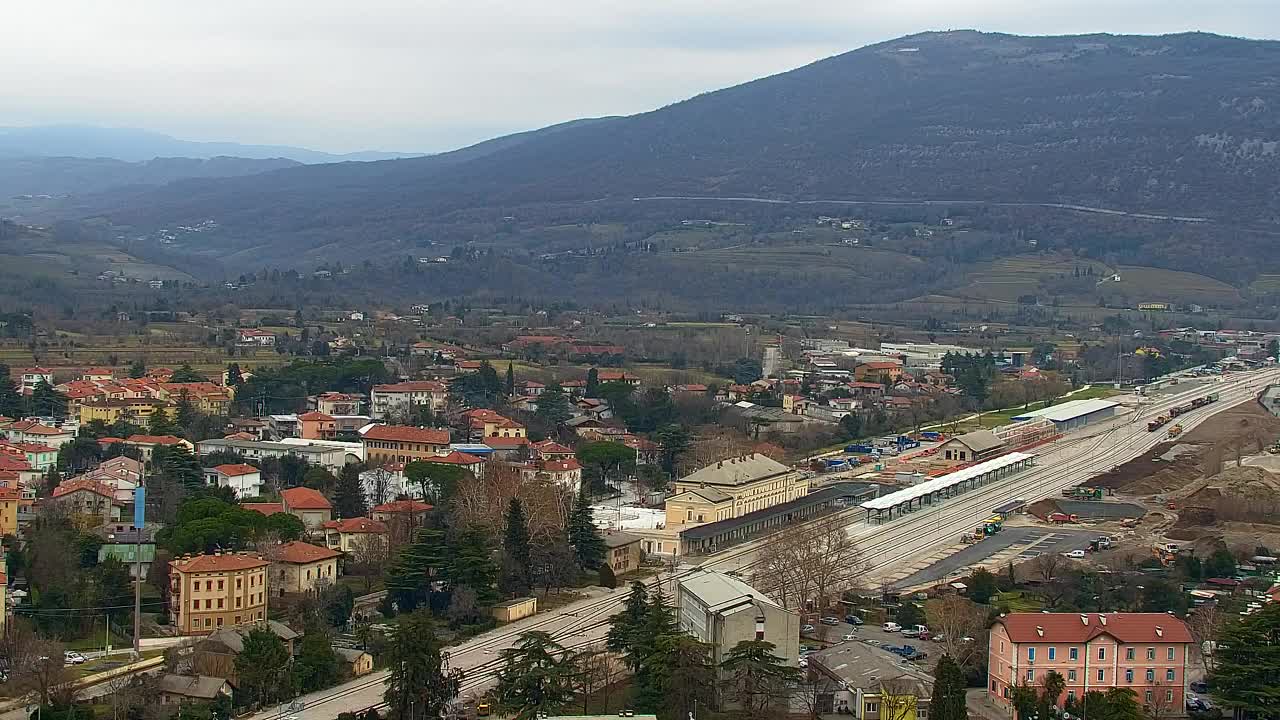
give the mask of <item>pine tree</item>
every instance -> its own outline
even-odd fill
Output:
[[[448,668],[448,653],[444,651],[444,644],[437,633],[435,620],[423,610],[401,618],[391,634],[386,654],[387,666],[389,670],[384,694],[389,720],[414,720],[443,717],[445,708],[461,691],[462,671]]]
[[[228,364],[226,384],[230,387],[237,387],[243,383],[243,376],[239,364],[235,362]]]
[[[949,655],[945,655],[939,660],[935,673],[935,682],[932,695],[930,715],[935,720],[967,720],[967,713],[965,697],[966,685],[964,676],[958,664]]]
[[[520,635],[516,645],[501,652],[502,668],[498,671],[495,691],[502,707],[513,714],[515,720],[527,720],[547,714],[555,713],[569,704],[573,697],[573,681],[577,671],[572,653],[554,640],[547,632],[531,631]]]
[[[568,543],[573,546],[579,566],[586,571],[596,570],[605,559],[606,547],[598,529],[593,520],[593,515],[585,486],[579,494],[567,522]]]
[[[589,369],[586,380],[584,391],[586,397],[594,398],[597,397],[600,387],[598,370],[594,367]]]
[[[386,586],[402,610],[412,610],[425,601],[429,608],[433,592],[432,585],[435,576],[443,574],[448,564],[448,550],[444,533],[438,529],[424,528],[418,530],[412,543],[403,549],[387,573]]]
[[[10,376],[9,366],[0,365],[0,416],[17,419],[23,412],[23,400],[14,381]]]
[[[526,518],[521,501],[517,498],[512,498],[505,519],[505,530],[503,548],[506,561],[503,571],[503,591],[512,594],[523,594],[528,592],[530,586],[531,548],[530,536]]]
[[[184,434],[190,434],[190,429],[193,428],[200,414],[191,401],[187,391],[183,390],[180,394],[175,407],[175,420],[178,427]]]
[[[360,466],[355,464],[348,464],[343,467],[339,473],[334,494],[334,506],[340,518],[353,518],[363,516],[367,511],[367,506],[360,474]]]
[[[537,408],[535,415],[555,427],[567,421],[572,415],[568,399],[560,385],[553,383],[544,390],[537,398]]]
[[[129,367],[128,374],[130,378],[136,379],[144,377],[146,374],[146,365],[140,360],[134,360]]]
[[[67,397],[56,389],[47,381],[42,379],[37,383],[29,399],[32,414],[40,416],[48,416],[58,418],[66,417],[67,409]]]
[[[506,393],[509,398],[515,395],[515,377],[512,363],[509,363],[506,372],[505,385],[506,383]]]
[[[615,614],[610,620],[611,627],[607,635],[606,644],[609,649],[624,655],[632,672],[639,670],[639,656],[634,650],[640,631],[648,616],[649,609],[647,591],[643,582],[633,581],[630,592],[620,613]]]
[[[451,554],[447,574],[447,579],[451,589],[468,588],[475,593],[475,604],[480,612],[485,612],[499,599],[495,586],[499,572],[488,537],[484,531],[474,527],[461,532],[451,547]]]

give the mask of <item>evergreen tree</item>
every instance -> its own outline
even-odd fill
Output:
[[[646,661],[648,668],[645,684],[638,691],[638,703],[641,710],[656,711],[660,717],[676,720],[692,717],[697,707],[711,708],[715,697],[716,673],[711,647],[682,632],[659,637],[654,651]]]
[[[228,365],[227,372],[227,377],[226,384],[230,387],[237,387],[243,383],[243,376],[239,364],[235,362],[233,362]]]
[[[360,464],[346,464],[339,473],[334,494],[334,508],[340,518],[353,518],[362,516],[368,511],[362,482],[360,476]]]
[[[10,376],[9,366],[0,364],[0,416],[16,419],[23,414],[23,399],[17,388],[16,384]]]
[[[553,383],[544,390],[537,398],[537,408],[535,415],[549,424],[553,427],[557,427],[569,419],[572,415],[568,398],[558,383]]]
[[[175,406],[175,421],[178,428],[185,436],[190,436],[191,430],[196,424],[199,418],[199,413],[191,401],[188,391],[184,390],[180,392],[178,400]]]
[[[179,430],[176,424],[170,416],[167,407],[157,409],[151,415],[148,421],[147,433],[156,436],[177,435]]]
[[[529,571],[532,557],[530,535],[522,503],[518,498],[512,498],[506,514],[503,549],[508,562],[504,570],[504,592],[511,594],[524,594],[528,592],[530,585]]]
[[[598,370],[592,366],[587,374],[584,392],[586,397],[594,398],[598,397],[598,393],[600,388],[599,375]]]
[[[341,663],[331,644],[332,639],[327,628],[317,623],[307,628],[300,643],[298,654],[293,664],[296,688],[302,693],[311,692],[329,687],[337,683],[341,676]]]
[[[462,531],[452,545],[447,577],[451,589],[456,592],[463,587],[473,592],[477,611],[484,614],[499,599],[495,586],[498,579],[499,571],[486,531],[473,527]]]
[[[188,491],[196,491],[204,488],[203,469],[198,459],[184,445],[174,445],[158,448],[153,454],[153,465],[159,465],[160,472],[166,480],[184,488]]]
[[[737,706],[742,717],[748,720],[759,720],[775,716],[783,707],[803,676],[800,670],[786,665],[784,660],[775,654],[775,644],[762,640],[742,640],[728,651],[720,665],[723,693],[721,699]]]
[[[436,630],[435,622],[426,611],[418,611],[402,617],[391,633],[385,655],[389,672],[384,693],[389,720],[430,720],[443,717],[445,708],[461,691],[462,671],[449,668],[448,655]]]
[[[67,412],[67,397],[52,386],[47,380],[41,379],[34,388],[30,397],[30,407],[32,415],[60,418],[65,417]]]
[[[506,372],[505,385],[506,383],[506,395],[512,398],[515,394],[515,378],[513,364],[509,362]]]
[[[1275,718],[1277,680],[1280,676],[1280,604],[1270,603],[1254,614],[1236,619],[1227,625],[1217,638],[1216,661],[1210,682],[1214,698],[1226,708],[1246,717]]]
[[[677,457],[688,449],[691,443],[691,438],[689,432],[684,426],[677,423],[673,423],[664,426],[656,432],[655,439],[661,448],[663,470],[670,475],[674,475]]]
[[[292,683],[291,658],[288,650],[280,638],[264,627],[255,627],[244,636],[242,651],[235,656],[234,663],[238,679],[237,698],[243,705],[270,703],[291,696]]]
[[[607,635],[606,644],[609,649],[624,655],[627,664],[633,673],[639,670],[641,655],[634,650],[642,628],[648,616],[648,598],[645,584],[637,580],[632,582],[631,589],[621,612],[614,615],[610,620],[610,629]]]
[[[532,631],[521,634],[516,646],[501,651],[502,666],[497,675],[497,685],[495,689],[500,705],[518,720],[528,720],[543,714],[557,714],[572,701],[574,680],[577,671],[572,655],[546,632]]]
[[[579,566],[584,570],[591,571],[601,566],[606,554],[606,546],[595,523],[585,487],[578,495],[575,505],[567,521],[567,530],[568,542],[573,546]]]
[[[448,563],[448,552],[444,533],[438,529],[424,528],[418,530],[412,543],[404,548],[388,570],[386,576],[386,586],[402,610],[412,610],[425,601],[429,605],[433,593],[432,583],[436,575],[442,575]]]
[[[944,655],[939,661],[934,674],[935,679],[930,708],[930,715],[933,720],[968,720],[965,697],[966,687],[964,675],[959,665],[948,655]]]
[[[146,365],[140,360],[135,360],[129,365],[128,376],[131,378],[136,379],[144,377],[146,374]]]
[[[178,383],[191,383],[208,382],[208,378],[198,373],[188,364],[184,364],[174,371],[169,382]]]

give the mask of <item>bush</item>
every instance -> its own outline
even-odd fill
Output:
[[[612,589],[618,586],[617,577],[607,562],[600,565],[599,572],[599,584],[603,587]]]

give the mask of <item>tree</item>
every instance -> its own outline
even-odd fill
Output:
[[[913,602],[908,601],[902,603],[894,613],[894,618],[903,628],[909,628],[915,625],[923,625],[926,620],[925,615],[918,605]]]
[[[1262,611],[1233,620],[1224,627],[1216,641],[1214,669],[1210,678],[1213,696],[1224,707],[1241,714],[1261,718],[1275,718],[1275,700],[1276,678],[1280,676],[1280,604],[1264,604]]]
[[[933,720],[967,720],[968,716],[966,704],[966,687],[965,678],[960,666],[948,655],[943,655],[936,667],[934,673],[935,680],[931,698],[930,715]]]
[[[676,462],[679,456],[688,449],[691,443],[691,435],[683,425],[673,423],[664,426],[655,433],[655,439],[662,451],[662,468],[670,475],[674,475],[676,471]]]
[[[970,668],[985,660],[983,646],[973,639],[985,636],[989,608],[959,596],[949,595],[942,598],[929,601],[926,605],[927,624],[946,655],[964,669]]]
[[[481,612],[485,612],[499,599],[495,587],[499,573],[498,565],[494,559],[487,532],[479,527],[472,527],[460,532],[452,546],[451,557],[447,568],[446,579],[450,588],[455,594],[464,589],[471,593],[472,612],[455,612],[457,619],[465,621],[477,621]]]
[[[840,428],[845,438],[849,440],[856,440],[862,436],[862,420],[860,415],[856,412],[851,412],[840,419]]]
[[[61,418],[66,417],[68,397],[55,389],[47,380],[41,379],[35,386],[29,399],[30,403],[31,415]]]
[[[177,424],[170,415],[167,408],[160,408],[149,417],[147,427],[148,434],[158,436],[162,436],[177,435],[180,431]]]
[[[506,394],[509,398],[515,395],[515,378],[513,364],[509,362],[506,372],[505,385]]]
[[[436,505],[445,505],[453,498],[457,491],[458,485],[472,477],[470,472],[456,466],[415,460],[405,465],[404,474],[409,483],[420,486],[423,500]]]
[[[561,539],[557,539],[547,542],[542,542],[533,547],[531,552],[530,583],[542,585],[544,593],[559,589],[573,582],[579,572],[579,568],[575,551],[567,542]]]
[[[142,360],[135,360],[129,365],[128,374],[129,377],[135,379],[143,378],[146,374],[146,367]]]
[[[382,576],[389,560],[388,545],[385,536],[369,533],[365,533],[354,539],[347,555],[346,572],[364,577],[365,593],[371,592],[374,579]]]
[[[1031,563],[1032,569],[1038,576],[1041,582],[1046,584],[1051,582],[1055,579],[1065,563],[1064,557],[1056,553],[1049,552],[1047,553],[1042,553],[1033,559]]]
[[[762,640],[742,640],[728,651],[720,665],[723,697],[725,701],[739,708],[740,716],[746,720],[761,720],[775,717],[785,713],[785,705],[793,690],[800,682],[802,675],[799,669],[787,666],[782,658],[774,654],[775,644]]]
[[[448,565],[448,550],[444,532],[433,528],[422,528],[417,531],[411,544],[403,548],[386,575],[386,586],[402,609],[412,609],[425,600],[429,605],[434,592],[433,583],[437,575],[443,576]]]
[[[401,617],[391,633],[385,655],[389,670],[384,695],[390,720],[433,720],[442,716],[445,708],[459,693],[463,676],[461,670],[449,668],[449,657],[436,631],[435,622],[426,611],[420,610]]]
[[[513,714],[519,720],[528,720],[543,714],[556,714],[572,700],[574,681],[577,671],[572,655],[546,633],[538,630],[520,634],[515,646],[501,651],[500,659],[502,666],[498,672],[495,692],[502,707]]]
[[[315,489],[323,493],[327,493],[336,483],[336,479],[332,472],[323,466],[317,465],[310,465],[303,474],[302,485],[309,488]]]
[[[633,449],[620,443],[607,441],[597,441],[584,444],[577,449],[576,457],[588,472],[594,487],[603,486],[612,474],[629,472],[635,467],[636,454]]]
[[[653,651],[646,660],[645,686],[641,694],[641,709],[657,711],[662,718],[680,719],[692,717],[699,706],[710,708],[714,700],[717,675],[710,646],[686,634],[677,632],[662,635],[657,640]]]
[[[152,459],[153,465],[159,465],[160,471],[164,479],[191,492],[204,488],[203,469],[198,458],[191,453],[184,445],[173,445],[157,449],[153,454]],[[156,413],[153,418],[164,414]]]
[[[572,415],[568,398],[558,383],[552,383],[537,397],[537,408],[534,415],[554,428],[559,426],[569,419]]]
[[[307,628],[300,643],[298,654],[293,664],[295,675],[296,686],[300,692],[306,693],[332,686],[338,682],[341,677],[341,662],[332,647],[330,633],[326,627],[318,625]]]
[[[978,568],[971,573],[969,580],[968,595],[974,602],[985,604],[996,594],[998,589],[995,576],[989,571],[984,568]]]
[[[226,384],[230,387],[237,387],[243,383],[243,376],[239,364],[235,362],[228,364]]]
[[[506,570],[511,571],[513,576],[504,578],[504,593],[520,595],[528,592],[530,585],[530,570],[532,559],[530,536],[523,505],[518,497],[512,497],[505,518],[505,527],[503,549],[505,556],[510,560],[511,566]]]
[[[648,597],[645,584],[637,580],[632,582],[630,592],[624,604],[622,611],[612,616],[606,642],[608,648],[625,656],[627,664],[633,673],[638,671],[643,654],[637,649],[637,641],[640,635],[640,630],[648,615]]]
[[[288,697],[291,689],[291,658],[288,650],[280,638],[264,627],[254,627],[244,637],[242,651],[233,659],[238,679],[237,700],[244,705],[269,703]]]
[[[367,511],[364,490],[361,479],[361,466],[357,464],[346,464],[339,472],[334,494],[334,508],[340,518],[353,518],[363,516]]]
[[[599,565],[598,574],[598,581],[601,587],[612,589],[617,587],[617,579],[616,575],[608,562],[603,562]]]
[[[1214,647],[1205,643],[1217,643],[1229,617],[1225,611],[1219,607],[1217,603],[1210,603],[1196,608],[1187,618],[1187,622],[1195,643],[1192,647],[1199,656],[1206,673],[1211,674],[1215,671],[1217,652],[1204,652],[1205,648]]]
[[[188,364],[184,364],[173,372],[170,382],[177,383],[189,383],[208,382],[208,378],[198,373]]]
[[[7,366],[0,365],[0,415],[11,418],[19,418],[23,413],[23,399],[17,389],[16,384],[9,374],[9,370]]]
[[[606,546],[593,519],[593,512],[590,506],[585,487],[578,495],[574,507],[569,516],[566,529],[569,544],[574,548],[578,565],[584,570],[588,571],[598,568],[605,559]]]
[[[60,643],[40,636],[27,625],[13,623],[0,641],[0,659],[4,660],[8,675],[7,684],[19,694],[31,693],[42,706],[49,705],[52,697],[59,694],[61,689],[72,681],[72,675],[64,665],[63,647]]]
[[[592,366],[588,371],[585,383],[584,393],[586,397],[593,398],[598,398],[600,386],[598,369]]]
[[[1219,543],[1210,556],[1203,564],[1203,573],[1206,578],[1229,578],[1234,577],[1237,571],[1235,559],[1225,544]]]
[[[753,584],[768,593],[789,610],[808,606],[825,607],[863,579],[867,567],[860,550],[849,535],[843,518],[833,515],[805,524],[791,524],[775,535],[758,552]]]

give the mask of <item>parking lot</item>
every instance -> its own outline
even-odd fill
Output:
[[[1018,562],[1049,552],[1064,553],[1074,550],[1089,548],[1090,542],[1098,537],[1098,532],[1052,528],[1021,526],[1012,527],[1006,526],[1002,531],[981,541],[938,559],[893,584],[901,588],[937,583],[947,579],[961,577],[971,566],[999,564],[1010,561]]]
[[[883,648],[885,644],[900,647],[905,644],[915,647],[918,651],[932,655],[940,651],[937,644],[931,641],[917,638],[904,638],[901,633],[889,633],[884,631],[880,625],[872,625],[852,626],[842,621],[836,625],[830,626],[814,622],[815,632],[801,634],[801,645],[819,649],[828,646],[823,654],[850,644],[858,644],[869,648],[891,662],[924,666],[929,662],[911,663]],[[851,635],[855,638],[847,641],[841,638]]]

